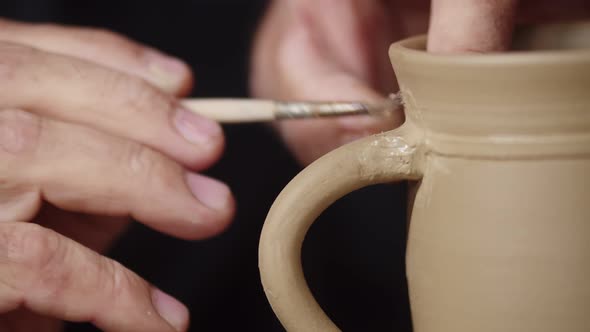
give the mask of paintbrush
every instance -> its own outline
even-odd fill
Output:
[[[190,110],[219,122],[224,123],[267,122],[276,120],[295,119],[322,118],[351,115],[363,115],[390,116],[402,106],[400,94],[393,94],[379,102],[372,103],[360,102],[346,102],[332,101],[322,102],[300,101],[282,101],[240,98],[205,98],[183,99],[182,104]]]

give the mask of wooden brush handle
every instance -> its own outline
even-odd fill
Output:
[[[221,98],[206,98],[204,99],[183,99],[182,104],[190,110],[206,117],[222,123],[231,123],[260,122],[271,121],[275,119],[275,101],[264,100]]]

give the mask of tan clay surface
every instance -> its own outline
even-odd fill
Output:
[[[390,54],[405,102],[407,123],[400,129],[360,140],[331,152],[311,165],[295,178],[278,197],[267,218],[260,242],[260,270],[266,294],[279,319],[288,331],[338,331],[337,327],[327,318],[310,293],[301,271],[300,250],[306,231],[320,213],[336,199],[363,186],[406,179],[417,180],[408,238],[407,273],[415,332],[567,331],[572,332],[590,331],[590,143],[590,23],[540,27],[522,32],[516,37],[518,53],[482,55],[432,55],[424,52],[425,37],[412,38],[392,45]]]

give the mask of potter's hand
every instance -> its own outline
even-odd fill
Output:
[[[184,331],[188,323],[188,312],[184,306],[155,288],[123,266],[99,254],[122,231],[130,216],[155,229],[182,238],[197,239],[218,233],[226,226],[233,212],[233,200],[226,185],[196,173],[212,164],[220,156],[224,137],[219,125],[181,110],[171,95],[185,92],[190,86],[190,72],[184,64],[110,33],[52,26],[32,26],[3,21],[0,25],[0,158],[0,331],[60,331],[60,319],[92,322],[104,331]]]
[[[509,46],[514,21],[540,21],[565,18],[588,17],[589,7],[586,0],[547,1],[535,0],[524,1],[508,0],[435,0],[431,1],[419,0],[398,1],[356,0],[301,0],[277,1],[272,4],[260,28],[254,50],[252,68],[252,90],[256,96],[272,98],[312,100],[372,100],[398,90],[386,52],[391,43],[411,35],[428,32],[428,51],[440,53],[501,51]],[[280,133],[300,161],[308,163],[332,149],[352,139],[391,128],[402,123],[402,114],[388,121],[378,118],[356,117],[307,121],[287,121],[277,124]]]
[[[383,94],[395,92],[393,74],[386,52],[390,41],[402,37],[390,28],[383,28],[390,24],[389,15],[385,13],[383,1],[367,1],[345,0],[341,1],[313,0],[277,1],[273,2],[260,28],[254,48],[251,85],[253,94],[260,97],[293,100],[361,100],[365,101],[380,100]],[[362,136],[392,128],[400,124],[404,117],[400,113],[386,121],[368,116],[354,116],[337,118],[300,121],[287,121],[276,124],[280,134],[298,159],[304,164],[341,145]]]

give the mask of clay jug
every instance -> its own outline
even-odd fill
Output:
[[[588,332],[590,327],[590,22],[529,27],[518,31],[512,52],[492,54],[435,55],[425,52],[425,36],[419,36],[392,44],[390,56],[405,104],[406,121],[400,128],[362,139],[332,151],[306,168],[289,183],[272,206],[262,231],[259,253],[259,265],[264,289],[275,313],[288,331],[335,331],[340,330],[326,316],[309,291],[301,268],[300,253],[305,234],[317,216],[334,201],[353,190],[372,184],[408,180],[412,187],[407,254],[407,278],[414,331],[420,332],[536,332],[551,331]]]

